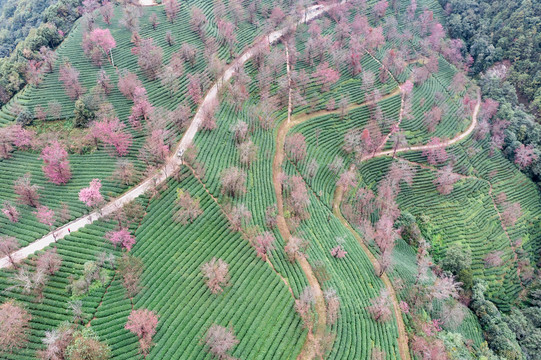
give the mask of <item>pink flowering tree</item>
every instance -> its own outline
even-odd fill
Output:
[[[284,147],[287,154],[293,161],[297,163],[303,160],[306,156],[306,143],[304,135],[300,133],[296,133],[287,137],[285,141]]]
[[[85,89],[81,85],[79,79],[80,72],[68,63],[60,66],[59,75],[59,79],[63,84],[67,95],[73,100],[75,100],[85,93]]]
[[[385,13],[389,5],[388,1],[384,0],[381,0],[374,5],[373,12],[376,22],[384,16],[385,16]]]
[[[319,65],[314,75],[322,83],[322,87],[321,91],[325,92],[329,90],[330,86],[337,82],[340,78],[340,73],[334,69],[330,68],[327,62],[323,62],[323,63]]]
[[[134,101],[136,90],[138,88],[143,88],[143,84],[138,78],[136,74],[131,72],[124,69],[120,74],[118,81],[117,86],[119,90],[124,96],[130,100]]]
[[[435,165],[445,162],[448,158],[448,155],[445,149],[445,146],[441,139],[434,137],[429,142],[427,145],[429,148],[423,151],[422,155],[427,157],[428,164]]]
[[[58,141],[54,141],[43,149],[41,156],[45,164],[42,168],[46,177],[53,183],[58,185],[67,183],[71,177],[71,172],[69,164],[67,151],[63,147]]]
[[[266,261],[268,253],[274,249],[274,245],[275,239],[271,232],[267,231],[262,233],[255,237],[255,238],[252,242],[257,252],[257,256],[262,258],[263,261]]]
[[[19,221],[20,214],[16,207],[10,202],[4,202],[4,205],[1,211],[8,219],[10,222],[15,223]]]
[[[520,146],[515,149],[515,162],[519,167],[520,169],[524,169],[530,166],[534,161],[538,159],[538,156],[532,144],[528,145],[521,144]]]
[[[372,305],[367,308],[368,311],[371,315],[374,320],[378,322],[384,322],[390,320],[392,313],[391,308],[390,295],[386,289],[382,289],[379,296],[371,300]]]
[[[49,230],[52,231],[54,223],[55,223],[55,212],[51,209],[46,206],[39,206],[36,211],[35,214],[39,222],[47,226],[48,226]],[[56,243],[56,234],[57,233],[53,232],[53,237]]]
[[[101,196],[100,190],[102,185],[100,179],[93,179],[90,183],[89,187],[81,189],[79,193],[79,200],[83,202],[87,206],[91,208],[95,208],[102,204],[104,200],[102,194]]]
[[[111,61],[109,57],[110,51],[116,47],[116,43],[109,29],[94,28],[90,33],[84,35],[82,45],[85,55],[96,65],[102,65],[102,59],[105,58]]]
[[[436,185],[437,189],[440,194],[445,195],[449,194],[453,189],[453,185],[460,179],[460,175],[453,173],[452,165],[447,165],[442,169],[438,171],[437,178],[432,182]]]
[[[124,156],[128,154],[129,147],[132,143],[132,135],[124,130],[125,126],[117,117],[110,119],[105,119],[101,121],[97,121],[92,124],[90,130],[91,137],[96,141],[100,141],[104,144],[114,148],[118,156]]]
[[[127,228],[121,228],[121,229],[108,232],[105,235],[106,239],[110,241],[114,246],[120,245],[128,251],[130,251],[136,241],[135,236],[131,234]]]
[[[158,323],[158,315],[154,312],[147,309],[140,309],[136,310],[132,310],[128,318],[125,328],[137,336],[139,340],[140,352],[145,356],[147,355],[150,349],[154,345],[152,342],[152,338],[155,334]]]

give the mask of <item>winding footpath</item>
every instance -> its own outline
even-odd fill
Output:
[[[56,229],[43,237],[11,254],[15,261],[20,261],[70,234],[68,230],[76,231],[91,223],[112,213],[128,203],[164,182],[171,173],[182,165],[182,159],[176,155],[180,151],[185,151],[193,141],[203,119],[203,115],[207,106],[217,100],[219,88],[217,84],[222,84],[230,80],[236,69],[246,63],[260,47],[274,44],[286,33],[290,30],[289,26],[270,33],[266,36],[259,39],[256,44],[244,52],[240,57],[233,61],[221,76],[208,91],[181,140],[163,166],[152,175],[130,190],[99,209],[66,224]],[[291,26],[295,27],[300,24],[313,20],[337,4],[323,6],[318,4],[308,8],[299,21]],[[9,257],[2,257],[0,261],[0,268],[6,268],[10,266]]]
[[[279,128],[276,143],[277,148],[273,166],[273,181],[278,202],[279,215],[278,219],[279,226],[282,220],[283,224],[279,228],[282,235],[285,239],[289,238],[290,234],[283,218],[283,201],[281,191],[281,185],[279,175],[284,157],[284,144],[285,138],[290,129],[310,119],[323,115],[331,113],[336,113],[339,111],[319,111],[315,113],[296,116],[291,120],[290,107],[288,110],[288,119],[281,124]],[[377,151],[370,156],[360,159],[363,161],[377,157],[392,156],[396,154],[412,151],[421,151],[440,148],[444,148],[459,142],[471,135],[477,124],[477,119],[481,103],[481,97],[480,90],[477,88],[477,103],[472,114],[472,120],[469,126],[466,130],[455,137],[444,141],[438,145],[425,145],[402,147],[393,150]],[[410,360],[411,356],[409,351],[408,338],[397,296],[391,281],[385,272],[381,278],[390,296],[393,308],[393,312],[397,323],[398,332],[398,336],[397,340],[401,359],[406,360]],[[347,220],[343,217],[340,207],[343,196],[343,189],[338,186],[335,191],[332,207],[333,213],[339,220],[350,232],[354,236],[369,259],[377,274],[379,271],[379,264],[376,258],[368,248],[361,237],[358,232],[353,229]],[[404,100],[404,95],[402,92],[402,97],[401,108],[397,125],[399,126],[402,119]],[[397,95],[401,90],[400,85],[399,87],[379,100]],[[384,139],[378,149],[384,147],[393,132],[391,132]],[[350,106],[350,108],[368,105],[372,101],[367,101],[362,103]],[[316,342],[318,332],[316,330]],[[351,169],[355,169],[354,164]]]
[[[291,120],[292,104],[291,97],[291,85],[289,55],[287,44],[285,44],[286,60],[286,65],[289,87],[288,110],[287,120],[282,122],[278,130],[276,140],[276,149],[272,167],[273,177],[273,184],[277,202],[278,215],[277,216],[277,226],[282,237],[286,243],[290,240],[291,234],[284,217],[284,205],[280,177],[282,164],[285,157],[284,150],[284,144],[287,133],[292,123]],[[316,356],[315,351],[318,347],[325,334],[326,326],[326,306],[321,287],[309,263],[305,257],[301,255],[296,259],[306,277],[315,299],[315,310],[317,314],[317,322],[314,332],[309,334],[297,358],[298,359],[312,359]]]

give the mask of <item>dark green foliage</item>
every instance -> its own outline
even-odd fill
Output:
[[[496,77],[483,76],[480,81],[480,84],[484,95],[499,102],[500,107],[496,117],[510,122],[505,132],[505,141],[503,145],[503,152],[512,163],[515,159],[515,150],[522,144],[527,145],[531,145],[536,149],[538,154],[541,154],[541,125],[535,121],[534,117],[527,113],[523,106],[519,104],[517,95],[515,90],[511,83],[507,80],[502,80]],[[541,155],[528,167],[522,170],[538,184],[541,179]]]
[[[447,250],[445,256],[442,260],[441,263],[443,270],[451,272],[455,275],[459,275],[461,271],[466,270],[470,268],[472,263],[471,252],[470,248],[465,248],[461,245],[457,243],[453,243]]]
[[[25,71],[28,60],[40,60],[39,51],[42,46],[53,49],[57,47],[63,39],[62,33],[67,33],[73,24],[80,16],[77,8],[82,4],[82,0],[7,0],[0,15],[0,105],[4,104],[26,84]]]
[[[513,333],[505,321],[501,313],[493,303],[485,298],[484,293],[486,289],[484,282],[480,281],[473,288],[473,293],[471,307],[475,312],[485,333],[490,347],[496,354],[505,359],[515,360],[522,359],[521,351]]]
[[[526,99],[532,103],[532,108],[539,113],[541,109],[541,63],[539,57],[541,50],[541,5],[540,1],[520,0],[511,2],[502,0],[439,0],[442,6],[450,10],[448,22],[451,36],[463,39],[466,43],[468,52],[472,55],[474,62],[471,70],[476,74],[485,70],[496,62],[509,59],[512,63],[509,74],[509,79]]]
[[[19,124],[23,126],[27,126],[32,125],[33,121],[33,115],[29,110],[25,108],[19,114],[16,119],[17,124]]]

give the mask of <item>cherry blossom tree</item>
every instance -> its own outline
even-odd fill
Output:
[[[54,141],[42,150],[41,157],[44,161],[44,165],[42,168],[45,175],[49,180],[51,182],[58,185],[67,183],[71,177],[71,170],[69,164],[67,151],[64,148],[58,141]]]
[[[500,250],[496,250],[489,253],[483,258],[485,265],[486,268],[497,267],[502,266],[504,263],[503,259],[504,253],[504,252]]]
[[[200,216],[203,212],[200,207],[199,200],[192,198],[190,194],[186,191],[179,190],[177,192],[177,197],[176,202],[179,208],[174,215],[174,220],[184,225],[191,223]]]
[[[304,135],[300,133],[296,133],[286,137],[284,147],[287,154],[293,161],[297,163],[305,159],[306,153],[306,143]]]
[[[49,48],[45,46],[42,46],[39,51],[39,53],[42,63],[42,69],[45,73],[49,73],[53,72],[54,63],[55,63],[57,57],[56,52]]]
[[[464,91],[465,87],[467,83],[467,78],[465,74],[461,72],[456,72],[454,76],[453,77],[451,84],[449,86],[449,90],[453,91],[456,95],[457,94],[461,92]]]
[[[516,202],[517,203],[506,203],[503,205],[504,209],[501,213],[502,223],[503,221],[504,226],[508,227],[510,226],[514,226],[518,219],[522,214],[521,213],[521,207],[520,203]]]
[[[237,146],[239,153],[240,160],[241,164],[250,167],[252,163],[256,160],[257,160],[257,155],[258,147],[250,140],[249,140],[242,143]]]
[[[285,246],[284,250],[290,262],[294,262],[298,258],[304,256],[304,249],[308,246],[308,242],[301,238],[297,237],[290,237]]]
[[[256,236],[252,241],[252,245],[256,248],[257,256],[262,258],[265,262],[270,251],[274,250],[274,246],[275,238],[270,231],[266,231]]]
[[[425,117],[424,121],[427,128],[428,132],[434,132],[436,128],[437,125],[441,122],[443,113],[443,110],[439,107],[435,105],[436,106],[433,106],[431,110],[427,112],[425,112],[424,117]]]
[[[152,342],[152,338],[155,334],[158,323],[158,315],[153,311],[146,309],[139,309],[137,310],[132,310],[128,318],[125,329],[131,332],[137,336],[139,340],[140,352],[145,356],[147,355],[150,349],[154,345]]]
[[[56,222],[55,213],[54,211],[46,206],[41,205],[43,206],[38,206],[37,210],[35,214],[39,222],[47,226],[48,226],[49,230],[52,231],[54,223]],[[53,236],[56,242],[56,236],[55,232],[53,232]]]
[[[334,69],[330,68],[327,62],[324,62],[318,66],[314,76],[319,79],[322,85],[321,91],[325,92],[329,90],[330,86],[337,82],[340,78],[340,73]]]
[[[131,52],[138,57],[138,64],[141,69],[150,80],[152,80],[156,78],[162,65],[163,51],[160,46],[154,45],[153,38],[145,38],[140,41],[138,45],[132,48]]]
[[[461,283],[455,281],[454,277],[452,275],[444,274],[441,276],[437,277],[432,286],[430,290],[430,296],[434,299],[440,300],[444,300],[449,298],[453,298],[458,299]]]
[[[374,5],[373,12],[376,23],[377,22],[384,16],[385,16],[385,13],[389,5],[388,1],[384,0],[381,0]]]
[[[7,257],[9,262],[14,268],[18,268],[16,261],[17,260],[13,257],[13,253],[19,250],[20,246],[18,242],[15,237],[7,236],[0,236],[0,253],[3,257]]]
[[[148,165],[153,165],[160,164],[164,163],[169,153],[170,132],[164,129],[156,129],[151,132],[150,136],[148,136],[143,146],[140,150],[139,154],[139,158]]]
[[[194,104],[198,104],[201,102],[202,98],[202,86],[200,78],[198,75],[188,75],[189,80],[188,87],[188,94]]]
[[[386,352],[377,347],[373,347],[371,353],[370,360],[385,360],[386,358]]]
[[[350,188],[352,188],[356,187],[357,183],[356,178],[356,174],[354,170],[349,170],[343,172],[337,182],[337,187],[339,187],[343,188],[346,193]]]
[[[239,343],[239,342],[235,336],[232,327],[228,328],[216,324],[212,324],[205,334],[204,341],[208,349],[207,351],[219,359],[227,359],[232,358],[226,353],[232,348]]]
[[[90,183],[89,187],[81,189],[79,193],[79,200],[83,202],[87,206],[93,208],[98,207],[104,201],[103,197],[100,192],[101,187],[102,185],[100,179],[93,179]]]
[[[14,192],[18,195],[17,199],[19,203],[27,205],[33,207],[37,207],[39,204],[38,200],[40,196],[38,191],[42,188],[40,186],[31,184],[31,173],[27,173],[16,180],[14,186]]]
[[[53,275],[60,269],[62,262],[61,256],[57,252],[56,247],[44,252],[38,256],[36,263],[36,268],[38,271],[40,270],[49,275]]]
[[[111,146],[115,149],[117,156],[124,156],[128,154],[128,150],[132,143],[132,135],[124,130],[126,126],[118,118],[114,117],[115,118],[106,118],[101,121],[97,121],[93,122],[90,128],[90,134],[96,141],[100,141],[107,146]]]
[[[10,300],[0,305],[0,350],[7,352],[11,352],[15,349],[22,347],[26,341],[30,328],[31,314],[13,300]]]
[[[206,263],[201,266],[201,271],[205,279],[205,283],[213,294],[217,294],[223,292],[223,288],[229,285],[229,279],[230,279],[228,270],[229,266],[226,262],[221,259],[216,259],[214,256],[210,261]]]
[[[97,86],[102,89],[105,94],[109,96],[111,89],[112,91],[113,86],[110,81],[110,77],[104,69],[101,69],[98,74],[97,82]]]
[[[251,213],[245,204],[239,204],[232,207],[228,205],[225,209],[225,213],[228,214],[228,219],[230,223],[231,229],[234,231],[241,231],[247,228],[252,219],[252,215]]]
[[[111,242],[115,246],[120,245],[128,251],[130,251],[133,246],[136,242],[135,237],[127,228],[121,228],[121,229],[110,231],[105,234],[105,238]]]
[[[108,1],[107,1],[103,3],[103,4],[99,9],[100,13],[102,16],[104,22],[109,25],[111,24],[111,19],[113,18],[114,14],[114,6],[112,2]]]
[[[120,92],[128,99],[133,101],[135,97],[135,91],[139,88],[143,88],[143,84],[137,77],[137,75],[125,69],[119,74],[119,78],[117,86]]]
[[[246,192],[246,181],[247,177],[246,172],[236,167],[231,167],[226,169],[222,173],[221,180],[222,192],[233,197],[240,196]]]
[[[165,0],[163,4],[164,4],[164,8],[166,15],[167,18],[170,23],[174,23],[175,20],[178,14],[180,5],[177,1],[178,0]]]
[[[382,27],[378,27],[374,28],[370,28],[368,35],[366,37],[366,45],[369,50],[373,50],[378,48],[384,44],[385,42],[385,38],[383,34],[383,30]]]
[[[339,316],[340,300],[337,294],[335,289],[329,288],[324,291],[324,298],[326,303],[327,323],[331,325],[335,324]]]
[[[140,277],[143,271],[144,266],[142,260],[134,256],[129,253],[124,253],[118,262],[117,269],[122,279],[122,283],[126,291],[126,297],[133,298],[141,290],[140,281]]]
[[[453,185],[460,179],[460,175],[453,173],[452,165],[448,164],[440,170],[438,170],[438,174],[437,178],[432,182],[436,185],[438,192],[443,195],[449,195],[453,189]]]
[[[75,100],[85,93],[85,89],[81,85],[79,79],[80,74],[78,70],[73,67],[68,62],[60,66],[59,75],[59,80],[62,82],[67,95],[73,100]]]
[[[366,308],[374,320],[378,322],[385,322],[390,320],[392,313],[391,308],[391,304],[390,295],[387,289],[382,289],[379,296],[371,300],[372,305]]]
[[[101,65],[104,57],[110,61],[109,55],[112,49],[116,48],[116,43],[109,29],[94,28],[90,33],[84,35],[82,44],[83,50],[86,56],[96,65]]]
[[[301,318],[303,322],[303,326],[308,329],[309,332],[311,335],[315,320],[315,312],[314,310],[315,298],[313,289],[309,285],[303,291],[298,299],[295,300],[295,309]]]
[[[437,137],[433,137],[428,143],[427,145],[429,148],[423,151],[422,155],[427,157],[428,164],[435,165],[445,162],[448,158],[448,155],[445,149],[444,143]]]
[[[515,149],[515,162],[522,170],[530,166],[534,161],[538,159],[538,155],[535,150],[532,144],[527,145],[521,144]]]
[[[207,23],[207,19],[205,15],[202,10],[195,6],[193,6],[191,10],[191,14],[190,25],[191,26],[193,31],[197,33],[202,40],[204,41],[205,37],[205,33],[204,29]]]
[[[5,201],[3,207],[0,211],[7,217],[10,222],[15,223],[19,221],[20,214],[16,207],[12,205],[12,203],[8,201]]]

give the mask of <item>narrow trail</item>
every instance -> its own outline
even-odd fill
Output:
[[[400,356],[402,360],[411,360],[408,344],[408,337],[397,297],[393,285],[385,272],[384,274],[380,277],[390,295],[398,330],[398,336],[397,340],[399,349]],[[374,267],[376,273],[379,273],[379,263],[375,257],[365,244],[363,240],[357,232],[353,229],[349,223],[343,216],[341,212],[340,207],[343,195],[343,187],[338,186],[335,191],[333,202],[333,213],[339,220],[350,232],[356,239]]]
[[[200,177],[196,175],[195,171],[190,165],[186,164],[184,165],[189,169],[196,180],[202,185],[204,190],[218,206],[222,212],[225,217],[231,222],[231,218],[229,215],[224,209],[218,200],[210,191],[206,185]],[[276,270],[274,266],[270,260],[270,255],[267,255],[265,262],[269,265],[274,272],[278,275],[288,288],[289,291],[293,298],[295,299],[294,293],[288,281]],[[242,234],[244,239],[249,242],[249,236],[241,229]]]
[[[245,64],[260,47],[274,44],[286,33],[299,24],[311,21],[338,4],[325,5],[315,5],[310,7],[301,15],[301,19],[294,24],[275,31],[261,38],[250,48],[245,51],[241,56],[231,63],[206,94],[190,124],[179,143],[167,159],[164,165],[136,186],[99,209],[59,227],[41,238],[11,254],[15,261],[19,261],[69,235],[68,229],[74,232],[99,219],[109,215],[126,204],[165,181],[170,173],[182,165],[182,159],[176,155],[181,151],[185,151],[192,142],[203,120],[206,107],[217,99],[219,85],[229,81],[235,72],[235,69]],[[2,257],[0,261],[0,269],[10,267],[9,257]]]
[[[285,137],[290,129],[294,126],[317,116],[323,115],[323,113],[319,114],[313,113],[308,115],[304,114],[291,119],[290,112],[288,112],[288,121],[282,123],[279,129],[276,144],[277,150],[273,165],[273,179],[275,190],[277,196],[279,210],[283,209],[283,200],[281,196],[281,186],[279,177],[279,173],[284,156],[283,152]],[[361,161],[384,156],[393,156],[398,153],[402,153],[412,151],[419,151],[447,147],[464,139],[472,133],[477,124],[477,117],[480,109],[481,99],[480,91],[478,88],[477,93],[478,99],[472,115],[472,121],[469,127],[462,133],[451,139],[444,141],[439,146],[427,145],[413,146],[398,148],[394,150],[381,151],[377,151],[370,156],[361,159]],[[383,274],[381,278],[390,295],[393,306],[393,311],[397,322],[398,332],[398,342],[400,355],[402,359],[411,360],[409,351],[408,338],[395,290],[387,274]],[[333,201],[333,213],[358,241],[363,250],[370,260],[376,272],[379,272],[379,264],[375,257],[364,243],[361,237],[351,226],[341,213],[340,206],[343,195],[343,189],[337,186]],[[402,99],[401,108],[397,125],[399,126],[402,119],[404,102],[404,93]],[[378,148],[384,147],[392,133],[392,130],[384,139]],[[385,96],[387,97],[397,95],[401,91],[400,87]],[[370,101],[354,105],[356,107],[367,105]],[[282,215],[284,231],[289,232]],[[325,110],[324,114],[333,113]]]
[[[292,104],[291,97],[291,85],[289,55],[287,43],[285,43],[286,60],[286,64],[289,87],[288,110],[287,120],[281,123],[277,133],[276,144],[276,150],[273,162],[273,184],[277,200],[277,207],[278,211],[277,220],[277,225],[280,233],[286,244],[291,237],[291,234],[285,220],[284,213],[284,206],[280,178],[281,168],[284,157],[284,143],[291,121]],[[325,302],[320,285],[310,265],[304,256],[298,256],[297,260],[306,277],[315,297],[315,309],[318,316],[314,334],[309,333],[307,338],[297,358],[298,359],[313,359],[315,356],[315,350],[318,345],[325,335],[327,314]]]

